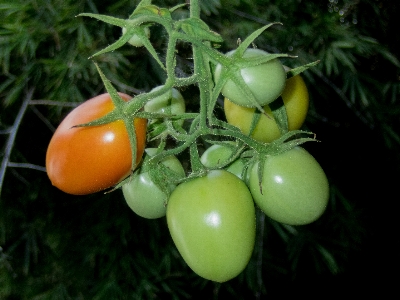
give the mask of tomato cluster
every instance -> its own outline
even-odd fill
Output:
[[[127,205],[139,216],[150,219],[165,217],[172,239],[183,258],[193,271],[204,278],[218,282],[230,280],[244,270],[254,250],[256,227],[255,207],[259,207],[271,220],[290,225],[303,225],[313,222],[324,213],[329,197],[329,187],[327,178],[319,163],[300,145],[305,139],[296,138],[307,114],[309,101],[307,88],[298,69],[293,72],[283,65],[277,57],[262,50],[240,47],[224,55],[208,50],[207,54],[214,54],[214,66],[206,71],[195,68],[200,75],[187,78],[188,82],[197,82],[201,93],[200,113],[187,113],[184,98],[176,88],[183,85],[182,81],[174,85],[169,82],[135,98],[116,92],[103,77],[108,93],[92,98],[71,111],[58,127],[49,144],[46,159],[47,172],[52,184],[65,192],[78,195],[93,193],[111,188],[121,188]],[[123,30],[123,36],[131,45],[148,47],[149,28],[137,26]],[[212,111],[219,93],[225,97],[224,108],[226,120],[217,120]],[[204,31],[205,24],[200,24],[196,37],[216,39],[215,34]],[[193,33],[192,23],[179,23],[185,33]],[[184,163],[179,155],[185,150],[189,150],[190,164]],[[175,66],[173,49],[167,57],[173,60],[167,65]],[[158,11],[151,4],[145,12],[151,14]],[[205,140],[210,147],[199,150]],[[166,11],[155,17],[169,16]],[[215,91],[208,91],[213,84]]]

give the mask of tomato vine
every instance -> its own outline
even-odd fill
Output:
[[[285,133],[281,139],[269,144],[262,143],[253,139],[225,121],[218,119],[214,114],[215,107],[223,86],[228,80],[232,80],[246,96],[248,102],[253,104],[261,113],[265,114],[264,110],[246,84],[240,74],[240,69],[260,65],[276,58],[291,57],[286,54],[268,54],[262,57],[243,58],[246,49],[253,44],[255,39],[266,30],[277,23],[272,23],[257,30],[240,43],[233,56],[227,56],[217,50],[214,45],[223,42],[223,38],[217,33],[213,31],[200,18],[199,1],[191,1],[189,18],[181,20],[173,20],[170,13],[186,4],[178,5],[170,9],[160,8],[152,4],[147,0],[143,0],[126,20],[103,15],[85,13],[78,15],[95,18],[104,22],[124,28],[125,33],[114,43],[94,54],[92,58],[117,49],[126,44],[133,35],[139,34],[145,47],[166,73],[166,80],[162,87],[154,91],[137,95],[134,101],[127,102],[119,101],[115,90],[102,72],[98,69],[107,90],[111,95],[117,110],[100,121],[89,124],[94,125],[107,121],[115,120],[110,115],[115,115],[119,118],[125,120],[125,124],[132,124],[126,120],[133,117],[156,119],[164,116],[155,113],[145,112],[141,110],[149,100],[164,94],[174,87],[178,88],[190,85],[197,85],[199,92],[199,103],[200,109],[198,113],[185,113],[172,117],[174,119],[190,120],[191,125],[188,131],[181,127],[177,128],[171,123],[171,116],[158,131],[158,135],[152,137],[153,140],[158,138],[163,142],[169,136],[178,142],[177,146],[161,152],[147,162],[151,164],[156,164],[166,157],[172,155],[176,155],[189,148],[192,173],[187,177],[181,179],[183,181],[203,175],[206,170],[200,161],[196,143],[200,137],[217,136],[221,139],[234,139],[240,142],[238,147],[231,156],[238,156],[243,149],[242,144],[246,145],[259,154],[275,155],[308,141],[315,141],[314,135],[303,131],[293,131],[289,132],[285,129],[286,123],[286,113],[284,107],[280,106],[273,110],[274,115],[279,121],[281,131]],[[193,63],[193,73],[187,77],[177,77],[175,72],[176,66],[176,45],[179,40],[192,45]],[[144,34],[144,28],[151,27],[152,23],[162,25],[168,36],[165,59],[163,63],[151,44],[148,35]],[[214,82],[211,65],[221,64],[225,69],[218,80]],[[319,62],[314,62],[291,70],[286,75],[291,76],[300,73]],[[135,135],[131,126],[127,125],[133,151],[135,148]]]

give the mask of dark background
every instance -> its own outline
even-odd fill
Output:
[[[256,29],[270,22],[282,22],[284,26],[274,25],[256,40],[257,47],[273,52],[286,52],[298,56],[298,60],[284,60],[285,65],[294,66],[317,60],[321,61],[318,66],[303,73],[311,95],[311,105],[305,128],[316,133],[320,142],[305,145],[325,170],[331,185],[330,203],[326,213],[315,223],[297,228],[294,235],[289,229],[266,219],[262,247],[257,246],[247,269],[238,277],[224,284],[216,284],[201,279],[186,266],[172,243],[164,219],[146,221],[130,211],[119,191],[104,195],[100,193],[79,197],[65,194],[52,187],[43,169],[46,149],[54,128],[72,107],[57,105],[29,105],[21,121],[16,122],[19,109],[32,90],[32,100],[52,100],[64,103],[81,102],[105,90],[89,56],[111,43],[120,35],[119,29],[88,18],[74,18],[80,12],[94,12],[126,19],[138,1],[4,0],[0,6],[0,81],[2,161],[17,163],[4,169],[0,203],[0,299],[218,299],[227,296],[232,299],[279,298],[286,296],[320,297],[349,295],[362,296],[377,292],[383,297],[393,291],[398,261],[399,242],[396,206],[400,165],[399,106],[399,39],[398,28],[399,2],[379,0],[342,1],[336,0],[318,1],[202,0],[202,19],[225,38],[220,50],[224,52],[235,47],[238,38],[243,39]],[[163,75],[144,49],[125,46],[116,51],[96,58],[103,71],[120,91],[132,94],[148,90],[164,81]],[[190,68],[190,48],[182,44],[179,48],[179,66],[183,71]],[[162,53],[165,41],[162,29],[152,28],[151,39],[156,50]],[[182,91],[190,107],[194,105],[191,89]],[[16,133],[10,157],[6,157],[6,145]],[[179,3],[173,1],[153,1],[157,5],[170,7]],[[174,13],[176,18],[187,16],[186,9]],[[262,271],[262,280],[256,276]]]

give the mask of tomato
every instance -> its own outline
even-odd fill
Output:
[[[131,177],[127,183],[122,186],[123,195],[129,207],[138,215],[145,218],[152,219],[163,217],[166,213],[166,206],[167,196],[153,181],[148,172],[141,172],[138,174]],[[163,164],[182,177],[185,177],[185,172],[179,160],[174,156],[168,156],[162,160],[162,164]],[[157,148],[148,148],[144,150],[148,156],[153,156],[157,153]],[[170,192],[174,189],[176,185],[170,184]]]
[[[220,145],[218,144],[214,144],[205,150],[200,159],[203,165],[208,168],[212,168],[227,161],[230,157],[232,153],[232,149],[227,146]],[[228,171],[232,173],[241,179],[242,179],[242,172],[245,164],[243,159],[239,158],[225,168]]]
[[[329,196],[329,186],[327,178],[323,170],[314,157],[301,147],[297,147],[276,156],[267,156],[263,170],[263,175],[261,185],[262,191],[260,191],[259,179],[257,175],[258,163],[254,164],[250,171],[249,187],[255,202],[266,215],[279,222],[291,225],[302,225],[310,223],[317,219],[322,215],[326,208]]]
[[[224,282],[233,278],[240,274],[247,265],[253,251],[255,239],[255,209],[252,197],[245,183],[236,176],[224,170],[213,170],[203,177],[196,178],[178,185],[171,195],[168,201],[166,214],[168,227],[173,240],[182,257],[193,271],[204,278],[218,282]]]
[[[73,126],[86,123],[102,117],[114,109],[114,105],[109,94],[105,93],[86,101],[71,111],[60,124],[54,134],[49,144],[46,155],[46,165],[47,173],[53,185],[67,193],[81,195],[97,192],[113,186],[129,175],[141,158],[145,147],[147,120],[138,118],[133,120],[137,138],[137,149],[136,162],[132,165],[132,154],[128,134],[122,120],[98,126],[78,127]],[[132,98],[128,95],[120,93],[119,95],[126,101]]]
[[[139,37],[139,36],[135,34],[135,35],[132,36],[128,42],[130,44],[133,46],[138,47],[142,47],[144,45],[142,41]],[[144,32],[149,39],[150,36],[150,29],[147,27],[145,27],[144,30]],[[122,29],[122,34],[125,34],[127,30],[124,26]]]
[[[308,90],[303,79],[300,75],[297,75],[288,79],[284,90],[281,95],[285,106],[288,119],[288,130],[297,130],[303,125],[308,111],[309,101],[309,97]],[[255,112],[255,108],[249,108],[237,105],[225,97],[224,106],[224,110],[227,122],[237,127],[245,134],[249,135],[253,115]],[[270,107],[267,105],[263,107],[265,111],[270,117],[268,117],[262,114],[259,120],[252,135],[253,138],[259,141],[268,143],[280,137],[281,135],[277,124],[273,117]]]
[[[175,88],[171,88],[168,92],[162,95],[152,99],[145,104],[144,109],[145,111],[150,112],[160,113],[170,115],[179,115],[185,113],[185,101],[183,97],[179,91]],[[155,91],[160,89],[164,86],[158,86],[151,91]],[[182,123],[184,121],[178,121]]]
[[[275,100],[281,95],[286,83],[286,73],[284,67],[278,59],[273,59],[260,65],[244,68],[240,70],[240,74],[260,105],[263,106]],[[248,102],[245,95],[232,80],[228,80],[222,89],[222,94],[227,98],[238,105],[248,107],[255,107],[253,104]],[[250,48],[245,51],[243,58],[248,58],[268,55],[268,53],[262,50]],[[214,74],[215,81],[219,80],[223,68],[221,64],[218,64],[215,69]],[[236,50],[234,50],[227,53],[226,56],[231,56]]]

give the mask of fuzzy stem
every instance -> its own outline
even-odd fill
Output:
[[[200,12],[199,1],[197,0],[190,0],[190,17],[200,18]]]

